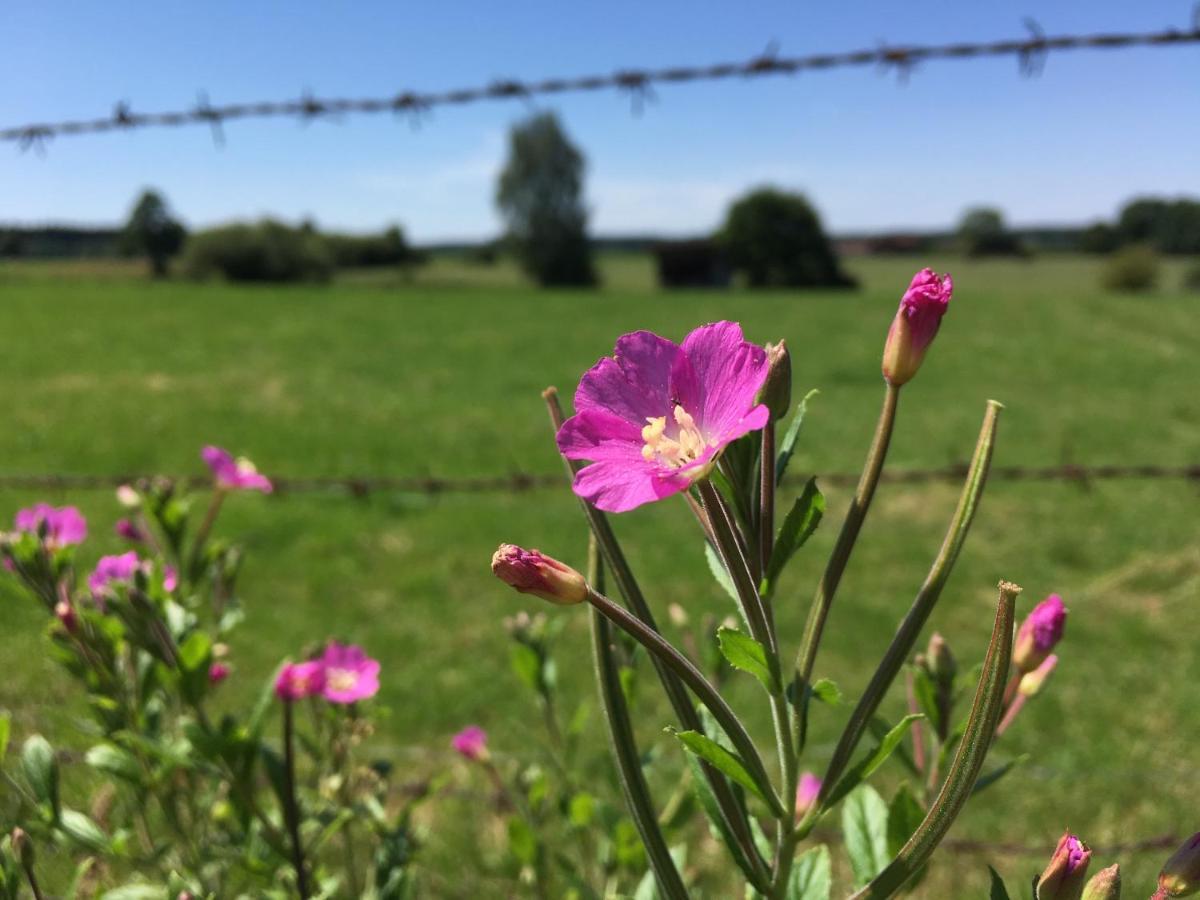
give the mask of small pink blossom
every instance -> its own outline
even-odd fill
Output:
[[[74,607],[68,600],[61,600],[54,606],[54,615],[59,622],[68,633],[74,633],[78,624],[78,618]]]
[[[356,645],[342,645],[336,642],[330,642],[321,659],[325,674],[323,695],[330,703],[349,704],[374,696],[379,690],[378,674],[380,669],[379,662],[366,656],[362,648]]]
[[[116,534],[123,539],[133,543],[139,544],[145,542],[146,536],[139,526],[130,519],[124,518],[117,521],[114,528]]]
[[[942,318],[947,311],[953,292],[953,282],[950,274],[940,275],[927,267],[916,274],[902,298],[888,335],[883,356],[882,368],[885,379],[892,385],[899,386],[910,380],[917,373],[927,350],[939,330]]]
[[[801,775],[797,786],[796,803],[796,815],[798,819],[809,811],[813,803],[815,803],[820,793],[823,780],[811,772],[806,771]]]
[[[491,567],[495,576],[519,592],[530,594],[560,605],[570,605],[583,602],[588,597],[588,587],[586,581],[580,573],[569,566],[534,549],[528,550],[509,544],[502,544],[493,556]]]
[[[229,666],[222,662],[215,662],[210,665],[208,676],[210,684],[214,686],[224,681],[229,675],[231,670]]]
[[[318,660],[296,663],[286,662],[276,679],[275,688],[276,696],[285,702],[289,702],[320,694],[325,687],[325,670],[323,664]]]
[[[487,732],[477,725],[471,725],[454,735],[451,742],[453,749],[468,760],[479,761],[487,758],[488,754],[487,743]]]
[[[178,574],[176,569],[172,566],[166,565],[163,571],[163,588],[169,593],[173,593],[178,586]]]
[[[15,517],[15,527],[16,531],[38,534],[44,526],[47,548],[54,549],[81,543],[87,536],[86,520],[77,508],[73,506],[57,508],[45,503],[38,503],[32,507],[19,510]]]
[[[227,450],[211,445],[203,448],[201,456],[212,472],[219,488],[226,490],[254,490],[269,494],[274,489],[269,479],[259,473],[252,462],[245,458],[235,459]]]
[[[101,557],[96,566],[88,578],[88,586],[93,595],[99,595],[106,592],[113,583],[131,583],[135,574],[143,565],[135,550],[119,555],[109,555]]]
[[[574,493],[606,511],[621,512],[689,489],[692,484],[707,476],[725,446],[742,435],[763,428],[769,417],[768,408],[756,400],[769,372],[765,350],[744,340],[742,328],[734,322],[718,322],[695,329],[679,344],[644,330],[618,338],[613,357],[602,359],[582,377],[574,398],[576,414],[565,422],[556,436],[560,451],[569,459],[591,461],[574,476]]]
[[[1090,848],[1076,836],[1068,832],[1060,839],[1050,861],[1036,883],[1036,895],[1047,900],[1064,900],[1080,897],[1086,881],[1086,875],[1092,852]]]
[[[1060,596],[1052,593],[1031,611],[1018,630],[1013,652],[1013,662],[1018,671],[1023,673],[1035,670],[1044,662],[1061,639],[1064,633],[1067,611]]]

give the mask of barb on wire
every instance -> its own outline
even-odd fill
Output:
[[[1186,30],[1172,28],[1153,32],[1100,33],[1047,36],[1035,20],[1026,19],[1027,38],[932,45],[880,45],[872,49],[783,57],[772,43],[764,52],[748,60],[693,66],[629,69],[606,74],[544,79],[530,82],[513,79],[498,80],[486,85],[430,92],[403,91],[384,98],[319,98],[307,93],[301,100],[268,101],[212,106],[205,100],[188,110],[154,113],[134,113],[127,102],[118,103],[109,117],[30,124],[0,128],[0,141],[14,141],[23,149],[35,148],[43,152],[46,139],[57,136],[108,132],[135,128],[205,124],[215,127],[235,119],[296,116],[304,120],[347,113],[377,113],[390,111],[418,116],[434,107],[517,98],[531,100],[540,95],[613,89],[631,95],[635,114],[654,98],[654,85],[779,75],[846,67],[880,66],[884,71],[895,71],[903,82],[921,63],[933,60],[959,60],[1007,56],[1016,57],[1021,74],[1032,75],[1041,71],[1050,52],[1175,46],[1200,43],[1200,4]]]
[[[341,493],[360,498],[375,493],[416,493],[433,495],[447,493],[521,493],[561,485],[561,475],[515,472],[506,475],[452,478],[431,476],[397,477],[355,475],[335,477],[272,477],[278,493]],[[1084,466],[1074,463],[1048,467],[994,467],[990,475],[991,480],[1018,481],[1056,481],[1076,484],[1087,490],[1093,482],[1116,480],[1188,480],[1200,484],[1200,465],[1166,466],[1152,464]],[[0,474],[0,489],[56,490],[113,489],[122,485],[149,481],[153,476],[129,474],[103,475],[25,474]],[[892,470],[883,474],[881,481],[903,484],[920,484],[961,481],[968,469],[964,462],[937,468]],[[851,486],[857,481],[857,474],[836,472],[817,476],[824,485]],[[191,487],[204,487],[210,479],[200,476],[169,477],[173,482]]]

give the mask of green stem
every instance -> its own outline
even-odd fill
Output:
[[[299,812],[296,798],[292,703],[286,700],[283,704],[283,725],[285,796],[285,813],[291,842],[292,858],[297,880],[297,888],[301,900],[305,900],[309,897],[303,847],[300,834]]]
[[[965,541],[983,493],[994,448],[997,419],[1003,405],[989,400],[970,466],[957,506],[940,549],[925,580],[855,708],[833,753],[823,780],[822,799],[834,788],[849,762],[872,718],[907,658],[941,595]]]
[[[794,718],[795,743],[798,750],[803,748],[806,728],[806,703],[803,698],[810,681],[825,624],[839,584],[870,506],[887,455],[894,424],[900,387],[888,384],[873,440],[853,498],[835,545],[812,602],[797,658],[793,692],[799,708]]]
[[[199,575],[198,569],[201,559],[204,546],[215,523],[226,495],[226,490],[220,487],[216,487],[211,501],[204,518],[196,533],[189,562],[188,573],[191,580],[195,581]]]
[[[688,894],[659,826],[653,802],[643,774],[640,757],[619,675],[619,667],[614,655],[609,622],[597,611],[593,610],[591,616],[591,640],[598,686],[612,750],[626,802],[643,843],[661,895],[666,898],[686,898]],[[593,534],[589,541],[588,580],[590,584],[602,585],[603,572],[596,540]]]
[[[853,896],[850,900],[881,900],[892,896],[917,872],[926,864],[969,798],[992,742],[1002,709],[1002,695],[1011,659],[1015,601],[1022,588],[1007,582],[999,584],[999,599],[994,626],[972,708],[959,747],[942,788],[922,823],[894,859],[875,879]]]
[[[771,420],[762,428],[761,436],[758,537],[759,541],[759,571],[764,575],[768,570],[774,541],[775,459],[775,422]],[[767,609],[769,616],[770,612],[769,605]]]
[[[605,515],[581,498],[580,503],[606,563],[613,575],[620,592],[635,615],[651,629],[658,632],[654,618]],[[748,816],[743,805],[724,776],[706,762],[701,767],[731,834],[735,836],[743,854],[759,874],[759,886],[766,883],[766,865],[758,851],[751,832]],[[665,664],[652,654],[651,661],[677,718],[685,729],[704,733],[704,726],[681,682]],[[550,386],[543,393],[552,425],[557,432],[564,420],[556,389]],[[569,480],[573,478],[581,465],[563,457]]]
[[[628,611],[593,589],[589,589],[587,600],[597,611],[640,643],[654,656],[663,661],[693,692],[708,709],[729,738],[758,788],[766,800],[774,816],[781,819],[787,812],[775,791],[753,741],[732,709],[698,669],[658,633]]]

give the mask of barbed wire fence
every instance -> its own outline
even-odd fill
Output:
[[[524,493],[564,486],[562,475],[515,471],[504,475],[465,477],[412,476],[271,476],[277,494],[339,494],[358,498],[381,493],[449,494]],[[1150,464],[1120,465],[1081,465],[1069,463],[1055,466],[998,466],[991,470],[989,479],[1010,482],[1066,482],[1087,489],[1097,482],[1139,480],[1182,480],[1200,485],[1200,464],[1169,466]],[[175,476],[136,474],[0,474],[0,490],[45,490],[55,492],[78,490],[113,490],[122,485],[144,483],[158,477],[192,488],[201,488],[211,484],[211,477],[197,475]],[[881,482],[911,485],[961,481],[968,474],[968,464],[961,462],[941,467],[898,469],[883,472]],[[821,484],[839,487],[854,486],[859,476],[848,471],[816,475]]]
[[[1051,53],[1167,47],[1200,44],[1200,4],[1196,5],[1189,28],[1141,32],[1047,35],[1034,19],[1024,19],[1027,34],[1024,38],[928,45],[890,45],[882,42],[874,48],[784,57],[774,44],[750,59],[702,65],[622,69],[610,73],[534,80],[498,79],[489,84],[429,92],[406,90],[387,96],[359,98],[328,98],[306,92],[300,98],[214,105],[202,91],[192,107],[171,111],[135,112],[127,101],[116,102],[111,113],[97,118],[26,124],[0,128],[0,141],[14,142],[23,150],[44,151],[48,140],[60,137],[128,131],[147,128],[207,125],[218,145],[224,144],[224,124],[235,120],[288,117],[306,121],[338,118],[347,114],[398,114],[416,123],[435,108],[509,99],[531,100],[543,96],[617,89],[629,96],[635,113],[655,99],[654,86],[743,78],[759,78],[854,67],[877,67],[884,72],[893,72],[902,80],[909,78],[922,62],[1010,57],[1016,58],[1021,75],[1039,75]]]

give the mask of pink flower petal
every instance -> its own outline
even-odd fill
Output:
[[[577,413],[601,408],[640,427],[646,424],[646,419],[667,414],[672,409],[668,392],[671,368],[680,352],[679,346],[673,342],[647,331],[640,331],[622,336],[617,342],[613,358],[603,358],[582,377],[575,396],[575,409]]]

